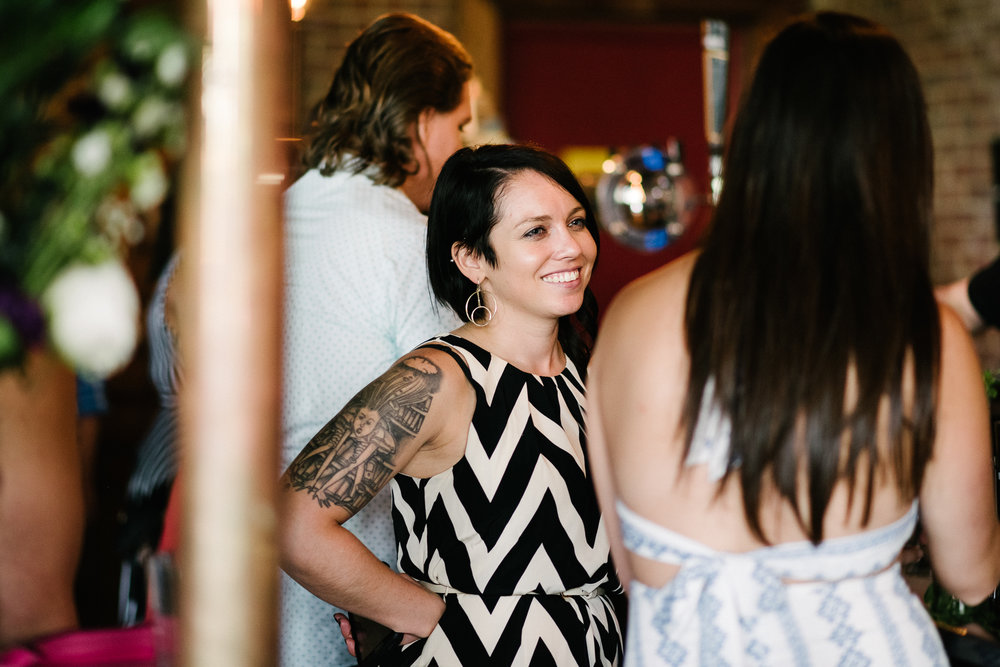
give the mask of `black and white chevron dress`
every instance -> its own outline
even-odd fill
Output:
[[[422,345],[445,350],[458,360],[478,396],[464,457],[451,469],[424,480],[397,474],[392,483],[393,517],[400,569],[444,597],[447,609],[431,636],[403,647],[397,660],[383,664],[458,666],[564,665],[569,666],[618,665],[622,650],[621,631],[608,593],[621,590],[610,563],[609,544],[588,473],[585,452],[583,382],[571,361],[557,377],[541,377],[524,372],[464,339],[450,334]]]

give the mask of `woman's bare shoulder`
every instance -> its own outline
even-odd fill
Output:
[[[394,366],[412,370],[433,380],[438,392],[446,396],[452,396],[472,390],[467,380],[463,366],[456,356],[440,347],[421,346],[410,351],[395,362]]]
[[[696,253],[688,253],[630,282],[616,294],[610,306],[606,317],[621,317],[634,316],[637,309],[644,309],[652,305],[658,310],[679,304],[683,306],[691,271],[696,259]]]
[[[684,317],[688,280],[695,257],[689,253],[627,285],[615,298],[601,323],[590,370],[605,388],[605,402],[638,404],[637,401],[662,404],[678,400],[687,374],[688,360],[684,331]]]
[[[696,258],[695,253],[688,253],[629,283],[616,294],[603,317],[598,339],[613,340],[626,344],[656,343],[680,334],[684,315],[689,278]]]

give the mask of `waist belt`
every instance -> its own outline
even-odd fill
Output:
[[[581,597],[585,599],[591,599],[606,595],[606,591],[604,587],[600,586],[595,587],[581,586],[557,593],[548,594],[531,592],[525,593],[516,593],[498,596],[503,597],[527,595],[533,595],[537,596],[546,595],[552,595],[566,598],[573,597]],[[418,583],[427,590],[431,592],[443,595],[449,594],[462,595],[485,595],[480,593],[468,593],[451,587],[446,585],[430,582],[418,581]]]

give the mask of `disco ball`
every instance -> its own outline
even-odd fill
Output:
[[[600,224],[611,236],[628,247],[649,252],[661,250],[684,234],[694,215],[699,201],[695,186],[686,173],[681,159],[679,143],[672,139],[665,150],[649,145],[638,146],[611,156],[604,162],[603,173],[596,186],[597,213]]]

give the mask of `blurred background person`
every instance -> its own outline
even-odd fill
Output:
[[[77,428],[77,439],[81,457],[81,473],[83,477],[83,488],[87,521],[94,518],[97,505],[97,494],[95,468],[102,419],[108,412],[109,407],[104,381],[76,375],[76,390],[78,419]]]
[[[82,547],[85,516],[82,465],[77,439],[77,417],[74,374],[54,355],[42,349],[28,350],[22,367],[15,372],[0,373],[0,505],[0,652],[17,644],[76,629],[79,623],[72,588]]]
[[[176,276],[181,254],[175,252],[169,255],[159,273],[146,314],[146,327],[149,349],[149,376],[158,396],[159,404],[152,423],[137,450],[136,462],[127,484],[118,544],[123,559],[119,582],[118,620],[121,625],[133,625],[144,618],[148,584],[144,572],[146,558],[156,551],[162,536],[167,505],[177,476],[179,462],[178,441],[178,394],[182,374],[179,366],[177,340]]]

